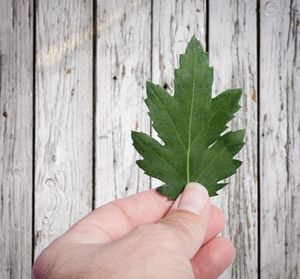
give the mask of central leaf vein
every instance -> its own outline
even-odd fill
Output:
[[[194,104],[195,86],[195,59],[193,59],[193,76],[192,89],[191,108],[189,120],[189,124],[188,139],[187,158],[186,166],[187,170],[187,183],[191,182],[190,181],[190,156],[191,144],[192,126],[193,108]],[[195,49],[193,47],[193,57],[195,56],[194,51]]]

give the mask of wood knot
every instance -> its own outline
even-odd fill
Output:
[[[273,15],[277,13],[278,12],[278,8],[279,8],[277,3],[273,1],[267,1],[263,7],[263,9],[266,15]]]

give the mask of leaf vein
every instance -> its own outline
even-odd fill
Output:
[[[163,105],[165,109],[166,112],[170,119],[175,131],[175,133],[185,152],[186,151],[187,151],[186,147],[185,147],[183,142],[180,136],[176,126],[175,123],[174,119],[173,118],[169,112],[167,107],[166,106],[164,102],[160,97],[159,94],[156,94],[156,95],[159,99]]]

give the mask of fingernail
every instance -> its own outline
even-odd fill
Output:
[[[198,183],[192,182],[187,184],[183,192],[177,208],[177,209],[181,210],[185,210],[194,213],[199,214],[203,211],[207,204],[209,200],[207,189],[200,184]]]

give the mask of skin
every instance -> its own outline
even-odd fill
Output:
[[[73,226],[65,233],[48,246],[37,259],[33,268],[33,278],[37,279],[102,278],[118,279],[127,278],[167,278],[188,278],[217,278],[233,262],[235,255],[235,250],[232,244],[228,239],[217,236],[223,228],[225,223],[223,213],[216,207],[211,205],[207,192],[200,184],[189,183],[179,198],[173,203],[153,190],[148,191],[109,203],[95,210]]]

